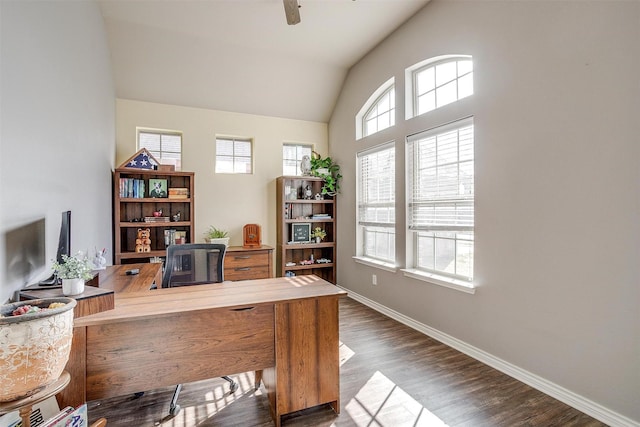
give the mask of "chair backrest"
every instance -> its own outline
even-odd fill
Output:
[[[162,288],[203,284],[208,283],[215,283],[224,281],[223,263],[226,250],[226,245],[222,244],[180,244],[168,246],[165,268],[162,283]]]

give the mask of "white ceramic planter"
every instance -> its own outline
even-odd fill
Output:
[[[6,402],[32,395],[59,378],[69,358],[73,331],[73,309],[76,305],[76,300],[69,298],[51,298],[25,301],[0,306],[0,344],[0,402]],[[19,307],[27,304],[45,309],[53,302],[62,302],[66,305],[59,308],[43,310],[39,312],[17,316],[11,316],[12,311]]]
[[[223,244],[228,247],[229,245],[229,237],[224,237],[226,238],[208,238],[207,241],[208,243],[213,244]]]
[[[65,296],[79,295],[84,292],[85,284],[85,280],[81,278],[74,278],[72,279],[62,279],[62,291]]]

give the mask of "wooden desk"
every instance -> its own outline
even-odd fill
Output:
[[[97,284],[99,288],[109,289],[113,290],[117,293],[127,292],[146,291],[150,289],[152,284],[155,283],[157,287],[161,287],[162,281],[162,263],[138,263],[136,264],[126,264],[110,266],[105,269],[99,271]],[[125,272],[132,269],[139,269],[138,275],[127,275]]]
[[[226,251],[224,262],[224,279],[232,281],[255,279],[260,279],[273,277],[273,247],[262,245],[258,247],[246,248],[239,246],[229,246]]]
[[[347,295],[344,291],[315,276],[297,276],[289,278],[263,279],[136,292],[117,292],[115,309],[76,319],[72,352],[67,368],[72,373],[72,382],[62,394],[61,405],[76,405],[88,400],[94,400],[242,372],[263,370],[263,379],[275,424],[279,427],[282,415],[328,402],[339,413],[338,298]]]

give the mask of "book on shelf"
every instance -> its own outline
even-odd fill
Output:
[[[86,403],[76,408],[69,407],[65,408],[56,415],[43,423],[40,427],[86,427],[88,423],[87,410],[87,406]]]
[[[189,197],[188,195],[184,194],[169,194],[168,197],[170,199],[188,199]]]
[[[156,217],[150,216],[152,217],[144,217],[144,222],[149,223],[158,223],[158,222],[162,223],[166,222],[170,222],[170,218],[168,217]]]

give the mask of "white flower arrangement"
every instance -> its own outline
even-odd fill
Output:
[[[65,279],[81,278],[87,280],[93,278],[92,272],[93,268],[92,264],[86,256],[84,256],[82,252],[79,252],[73,256],[62,255],[63,263],[54,262],[53,268],[58,278]]]

